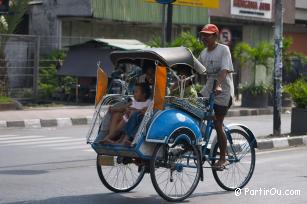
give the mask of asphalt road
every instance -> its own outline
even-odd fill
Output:
[[[250,128],[257,138],[258,137],[267,136],[273,133],[273,115],[260,115],[258,116],[251,116],[231,117],[226,117],[225,120],[225,124],[236,123],[240,123],[245,125]],[[281,117],[281,133],[284,134],[290,133],[291,127],[291,114],[282,114]]]
[[[133,192],[125,194],[115,194],[108,191],[101,183],[98,177],[95,166],[95,159],[96,155],[85,142],[85,137],[87,130],[87,125],[69,128],[28,130],[22,129],[1,130],[0,135],[0,203],[14,203],[55,204],[70,203],[79,204],[83,203],[90,204],[110,203],[114,204],[127,203],[166,203],[156,193],[151,183],[149,175],[146,175],[143,181]],[[200,183],[193,195],[185,202],[190,203],[287,203],[295,204],[306,203],[307,197],[307,162],[306,157],[307,147],[297,147],[297,148],[274,151],[257,152],[256,167],[253,177],[240,196],[236,196],[233,192],[226,192],[219,187],[214,180],[211,171],[205,169],[205,181]],[[287,196],[264,194],[264,190],[273,193],[285,193],[287,190],[297,190],[298,195]],[[249,123],[254,118],[250,118]]]

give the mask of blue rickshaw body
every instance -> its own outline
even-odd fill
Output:
[[[148,129],[146,137],[146,142],[163,143],[167,143],[174,132],[180,128],[189,130],[193,135],[189,142],[193,141],[197,142],[201,140],[202,136],[199,126],[199,121],[186,112],[176,109],[167,109],[157,113],[153,119]],[[182,138],[188,140],[191,135],[183,137],[183,135],[181,135]]]

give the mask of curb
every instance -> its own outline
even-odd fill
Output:
[[[231,117],[248,116],[267,115],[272,115],[273,113],[273,108],[264,108],[246,109],[239,109],[233,108],[235,109],[229,109],[228,113],[227,113],[226,117]],[[282,108],[282,113],[287,113],[285,112],[291,111],[292,108],[290,107],[286,107]]]
[[[0,121],[0,128],[36,128],[55,127],[69,127],[79,125],[86,125],[91,123],[92,116],[87,116],[87,117],[77,118],[66,118],[46,119],[30,119],[18,121]]]
[[[260,150],[264,150],[276,148],[284,148],[298,146],[303,145],[307,145],[307,135],[303,136],[299,136],[282,138],[265,139],[261,139],[257,140],[258,149]]]

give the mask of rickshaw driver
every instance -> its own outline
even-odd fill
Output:
[[[203,42],[206,47],[201,53],[198,60],[207,68],[207,74],[208,76],[206,84],[200,93],[205,97],[209,97],[210,93],[210,90],[212,90],[214,80],[217,80],[215,91],[216,96],[214,104],[215,118],[214,125],[217,133],[217,137],[219,145],[220,151],[220,157],[219,161],[212,166],[217,169],[222,171],[228,163],[225,158],[226,154],[227,141],[225,133],[223,129],[223,120],[229,109],[232,104],[232,98],[234,94],[234,88],[232,74],[233,70],[233,66],[230,51],[228,46],[221,44],[217,42],[219,31],[216,25],[212,24],[206,24],[200,32],[202,42]]]

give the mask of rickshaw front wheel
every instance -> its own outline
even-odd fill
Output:
[[[96,162],[97,170],[100,179],[105,187],[114,192],[119,193],[128,192],[132,190],[140,183],[144,176],[145,172],[145,165],[142,165],[137,159],[133,158],[124,157],[116,156],[107,156],[98,154]]]
[[[188,143],[179,143],[171,146],[164,144],[158,144],[155,149],[152,158],[150,162],[150,173],[152,182],[155,189],[160,196],[164,199],[168,201],[175,202],[182,201],[187,198],[193,193],[197,186],[200,178],[201,170],[202,166],[201,157],[196,145],[192,145]]]

